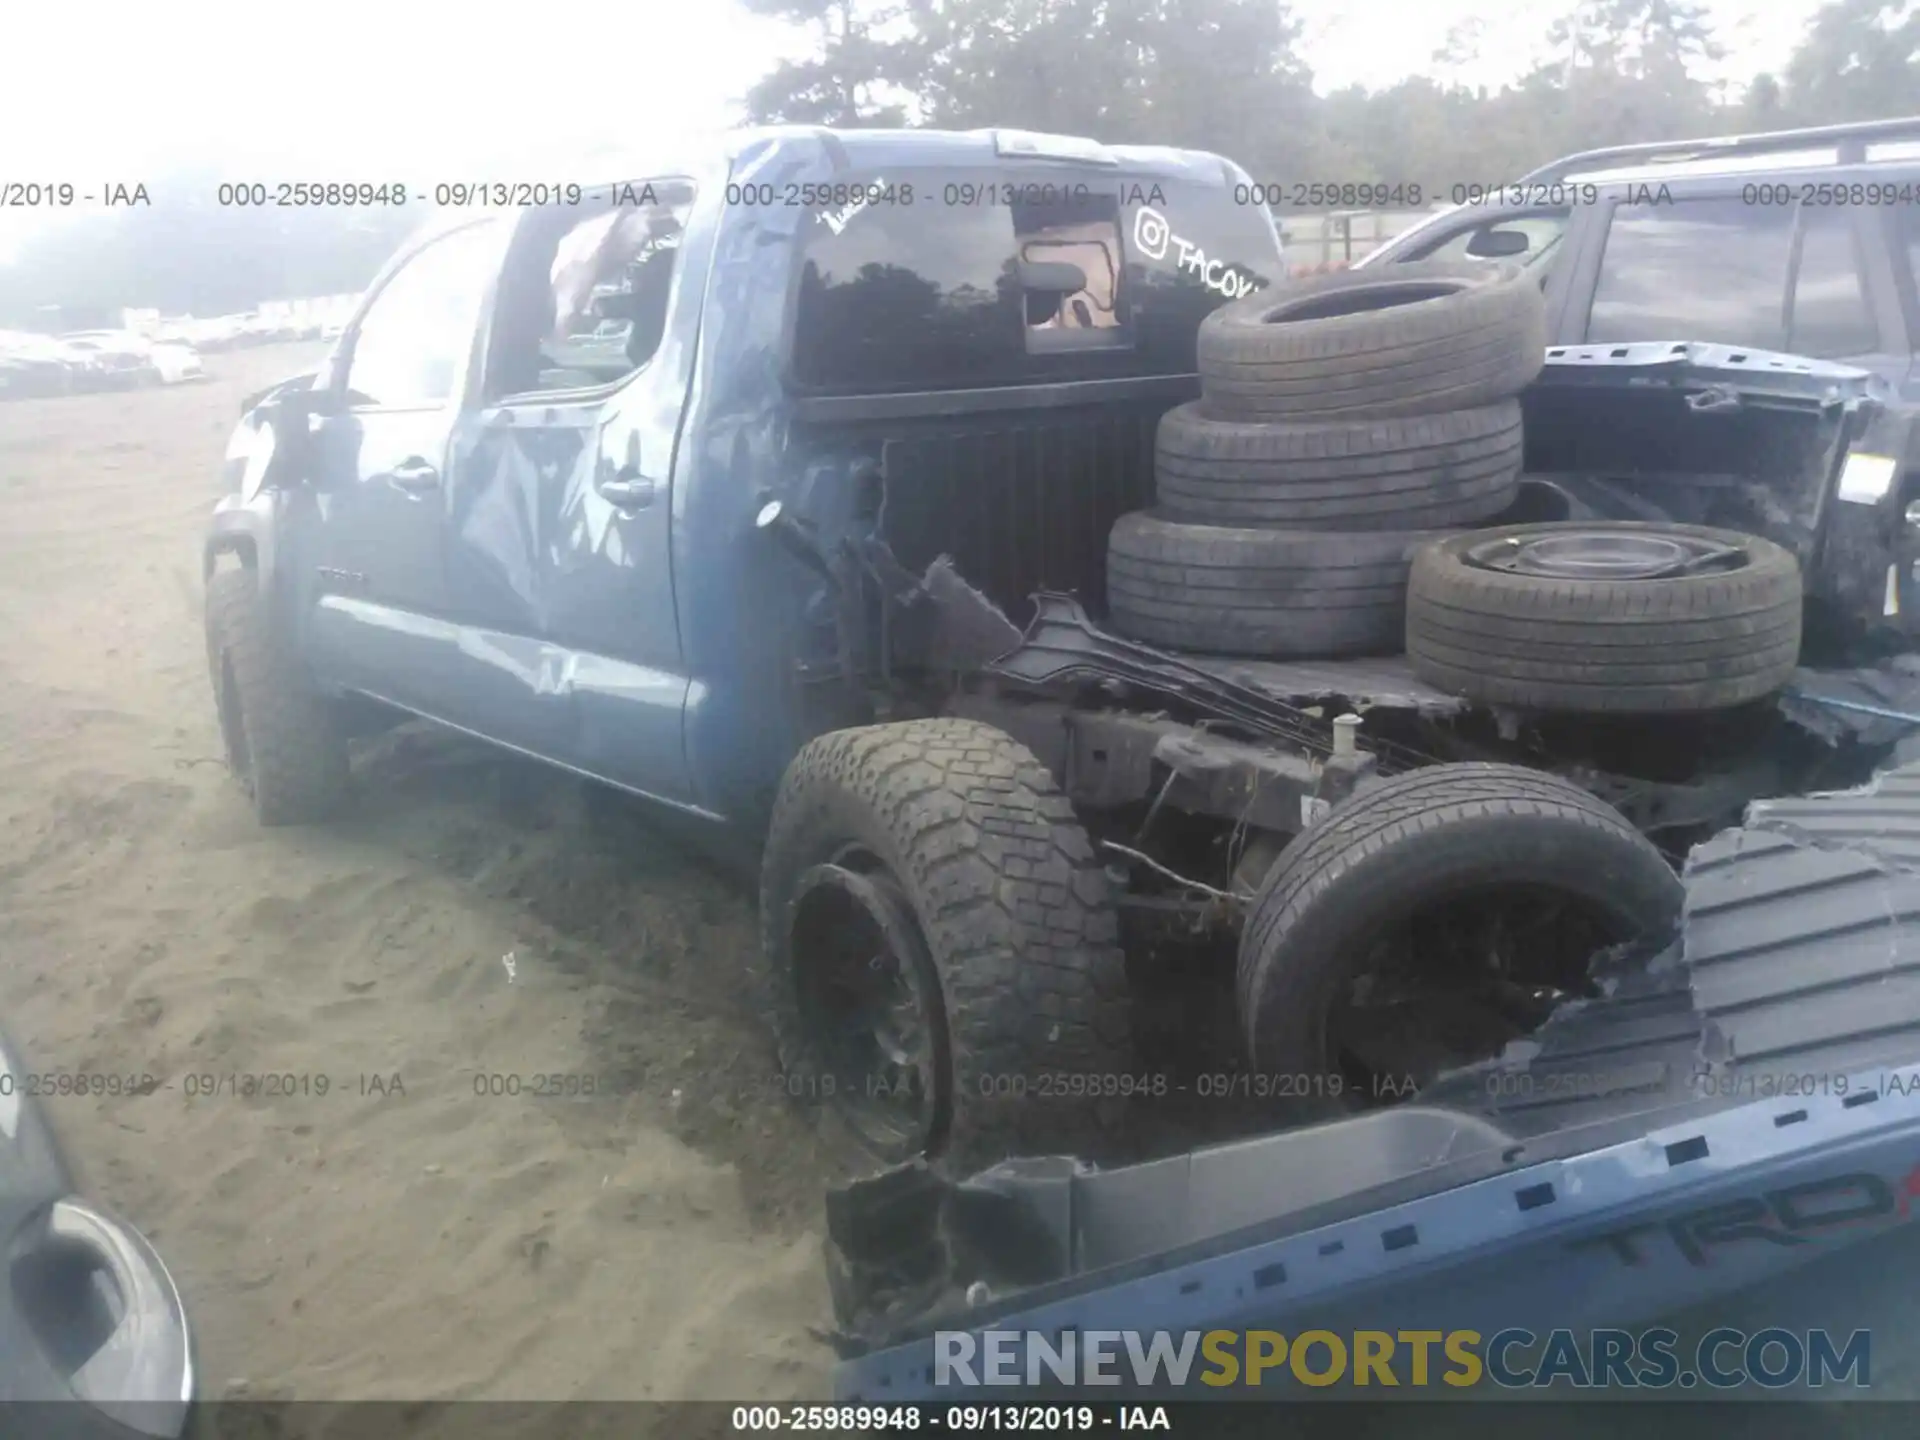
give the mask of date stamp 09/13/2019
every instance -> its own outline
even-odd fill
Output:
[[[356,1070],[267,1069],[247,1070],[198,1068],[162,1074],[152,1070],[97,1071],[10,1071],[0,1066],[0,1099],[15,1095],[36,1098],[60,1096],[106,1099],[134,1099],[170,1095],[186,1100],[232,1099],[257,1101],[408,1098],[409,1084],[400,1069]],[[572,1099],[613,1098],[661,1088],[633,1076],[574,1071],[475,1071],[451,1081],[455,1091],[479,1099]],[[445,1091],[446,1085],[424,1086],[416,1081],[412,1094]]]
[[[112,1071],[12,1070],[0,1066],[0,1097],[135,1099],[171,1094],[186,1100],[221,1098],[252,1099],[293,1099],[356,1096],[378,1098],[406,1095],[405,1082],[397,1070],[337,1072],[301,1070],[242,1071],[228,1070],[194,1070],[168,1074],[131,1070]]]
[[[1423,1087],[1413,1075],[1378,1074],[1357,1078],[1336,1073],[1256,1073],[1243,1070],[1178,1074],[1158,1070],[1120,1073],[1062,1071],[979,1075],[968,1082],[982,1098],[1016,1103],[1105,1099],[1234,1102],[1335,1101],[1385,1103],[1414,1098]],[[1638,1066],[1611,1072],[1489,1070],[1482,1078],[1488,1099],[1547,1100],[1669,1094],[1675,1101],[1712,1097],[1737,1101],[1920,1094],[1920,1070],[1857,1074],[1698,1066],[1691,1074],[1670,1075],[1665,1066]],[[12,1071],[0,1066],[0,1096],[132,1099],[170,1095],[189,1101],[232,1099],[252,1101],[408,1098],[409,1087],[399,1069],[350,1071],[193,1069],[163,1074],[152,1071]],[[592,1101],[650,1095],[676,1101],[690,1097],[686,1080],[588,1071],[474,1071],[452,1083],[476,1099]],[[868,1098],[915,1079],[886,1073],[868,1077],[778,1073],[721,1080],[712,1088],[734,1100],[830,1101],[862,1094]]]

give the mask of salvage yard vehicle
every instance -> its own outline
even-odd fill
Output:
[[[75,386],[75,368],[59,357],[33,351],[31,346],[14,347],[8,344],[9,337],[0,334],[0,398],[23,398],[71,393]]]
[[[1205,1050],[1205,1069],[1299,1117],[1395,1099],[1536,1029],[1568,996],[1591,994],[1594,951],[1664,939],[1683,905],[1673,861],[1753,798],[1865,777],[1897,737],[1814,724],[1796,702],[1814,663],[1870,673],[1915,616],[1904,459],[1855,452],[1885,408],[1874,376],[1817,360],[1673,340],[1548,353],[1541,290],[1519,270],[1445,261],[1289,281],[1267,212],[1232,203],[1245,172],[1216,156],[1032,134],[784,130],[620,177],[581,204],[449,217],[390,262],[321,368],[250,398],[205,542],[208,660],[227,757],[265,824],[321,819],[349,793],[349,738],[395,715],[424,717],[645,798],[758,864],[762,943],[750,977],[796,1094],[818,1099],[869,1156],[949,1166],[1116,1144],[1114,1117],[1169,1090],[1152,1046],[1185,1012],[1136,998],[1225,960],[1241,1034]],[[583,346],[555,294],[583,226],[604,227],[591,328],[625,341]],[[1654,524],[1648,496],[1697,497]]]
[[[107,330],[89,330],[69,333],[60,337],[61,343],[73,351],[90,358],[99,369],[103,388],[133,388],[160,381],[161,373],[153,358],[151,345],[141,337],[130,332]]]
[[[94,355],[44,334],[0,331],[0,396],[11,398],[67,394],[106,387],[109,379],[107,371]]]

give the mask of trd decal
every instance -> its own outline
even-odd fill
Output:
[[[1626,1266],[1639,1266],[1660,1258],[1669,1246],[1691,1267],[1709,1266],[1720,1249],[1742,1243],[1759,1243],[1782,1248],[1800,1247],[1845,1227],[1908,1219],[1911,1202],[1920,1197],[1920,1165],[1895,1182],[1869,1172],[1846,1174],[1777,1188],[1755,1195],[1712,1204],[1660,1221],[1641,1222],[1568,1243],[1571,1250],[1606,1247]]]

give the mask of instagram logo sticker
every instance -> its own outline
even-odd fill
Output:
[[[1136,250],[1150,260],[1160,260],[1165,256],[1170,238],[1170,228],[1165,217],[1153,209],[1143,206],[1137,210],[1134,228],[1134,241]]]

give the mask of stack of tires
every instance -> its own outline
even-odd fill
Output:
[[[1115,630],[1142,641],[1214,653],[1279,658],[1389,654],[1403,649],[1409,562],[1423,544],[1496,517],[1517,495],[1523,455],[1519,393],[1538,374],[1545,354],[1545,317],[1540,287],[1516,268],[1472,262],[1417,262],[1299,278],[1216,310],[1202,325],[1197,348],[1203,399],[1170,410],[1157,430],[1156,509],[1122,516],[1109,536],[1109,618]]]

